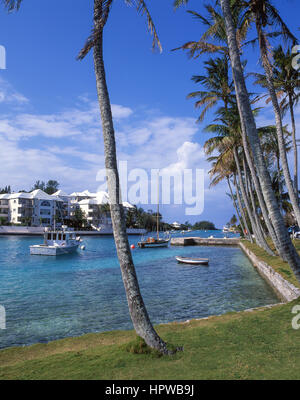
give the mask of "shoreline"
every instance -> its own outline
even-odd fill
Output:
[[[45,227],[30,227],[4,226],[0,226],[0,237],[3,236],[43,236],[45,232]],[[113,232],[112,228],[104,228],[99,231],[86,231],[74,230],[75,235],[88,236],[108,236],[106,235],[112,236]],[[127,235],[141,235],[146,234],[146,229],[141,229],[127,228]]]
[[[280,305],[287,304],[299,298],[300,296],[300,288],[287,281],[283,276],[278,273],[269,265],[263,261],[243,244],[240,239],[237,240],[234,246],[239,247],[241,250],[250,261],[252,265],[263,279],[264,279],[273,290],[278,299],[278,302],[248,309],[229,312],[235,314],[247,313],[259,310],[268,309]],[[6,350],[12,349],[29,348],[36,345],[50,344],[51,343],[63,340],[69,340],[81,338],[87,335],[96,334],[100,334],[122,332],[129,332],[133,329],[126,329],[124,330],[117,329],[113,330],[97,331],[87,333],[77,336],[68,336],[48,341],[50,342],[43,343],[39,342],[17,346],[10,346],[1,348],[0,353]],[[178,321],[171,321],[159,324],[156,326],[163,326],[173,324],[187,324],[193,321],[200,321],[210,319],[216,317],[221,317],[229,313],[227,312],[220,314],[212,314],[205,317],[195,318]],[[230,242],[223,245],[233,246]],[[221,239],[226,242],[227,239]],[[182,240],[186,238],[178,238]]]

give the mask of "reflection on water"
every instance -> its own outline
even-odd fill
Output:
[[[41,243],[41,237],[24,237],[8,236],[0,238],[0,304],[5,305],[7,317],[7,329],[0,331],[0,347],[44,342],[63,337],[80,335],[89,332],[119,329],[131,329],[132,325],[129,317],[126,299],[113,239],[109,236],[84,238],[85,250],[74,254],[57,257],[29,256],[29,245]],[[227,247],[170,247],[170,248],[134,250],[133,255],[143,297],[153,323],[160,323],[183,320],[249,308],[278,302],[275,294],[261,278],[239,248]],[[175,255],[204,257],[211,259],[208,267],[181,265],[175,261]],[[136,244],[140,237],[130,237],[130,242]],[[209,237],[213,232],[206,232]],[[223,238],[222,233],[217,234]]]

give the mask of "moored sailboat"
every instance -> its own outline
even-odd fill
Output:
[[[171,238],[165,239],[163,239],[159,237],[159,176],[158,179],[158,193],[157,212],[157,216],[156,220],[157,224],[157,238],[151,237],[143,240],[143,238],[139,243],[138,241],[138,246],[141,248],[155,248],[168,247],[170,239]]]

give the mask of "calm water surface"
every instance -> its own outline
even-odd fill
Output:
[[[78,254],[53,257],[29,256],[29,245],[41,243],[42,237],[28,237],[6,236],[0,238],[0,304],[6,307],[6,330],[0,330],[0,348],[16,345],[24,345],[92,332],[119,329],[131,329],[132,325],[129,317],[126,299],[115,249],[112,237],[83,237],[86,251],[79,251]],[[184,320],[276,303],[277,298],[271,289],[258,274],[239,248],[225,247],[172,247],[164,249],[135,249],[133,255],[142,293],[153,323],[161,323]],[[175,259],[175,255],[191,255],[210,259],[209,267],[190,266],[178,264]],[[199,232],[199,236],[225,236],[220,232]],[[130,242],[136,244],[140,237],[130,237]]]

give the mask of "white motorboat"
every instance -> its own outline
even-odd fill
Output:
[[[193,265],[208,265],[209,263],[209,259],[204,258],[186,257],[176,256],[176,261],[177,259],[178,263],[181,263]]]
[[[64,230],[59,231],[46,231],[44,234],[44,243],[39,245],[30,245],[30,255],[36,255],[55,256],[65,254],[69,254],[75,252],[78,248],[81,241],[80,237],[76,237],[75,232]]]

